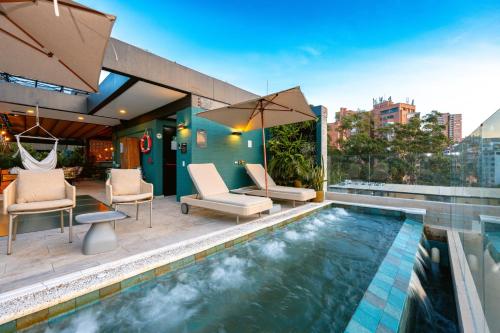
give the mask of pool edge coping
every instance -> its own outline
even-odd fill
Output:
[[[400,332],[405,318],[405,314],[409,292],[409,287],[413,272],[414,265],[424,226],[423,221],[417,221],[407,217],[370,283],[344,331],[346,333]]]

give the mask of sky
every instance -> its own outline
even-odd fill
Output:
[[[392,96],[393,101],[415,100],[417,110],[424,114],[432,110],[463,114],[463,135],[469,134],[500,107],[500,0],[453,0],[301,1],[264,1],[260,0],[202,1],[80,0],[85,5],[118,16],[112,36],[189,67],[260,95],[300,85],[310,104],[326,106],[329,110],[329,122],[333,121],[335,111],[342,108],[371,110],[373,98]]]

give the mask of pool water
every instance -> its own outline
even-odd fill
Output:
[[[332,208],[318,212],[273,233],[207,258],[202,262],[134,287],[70,314],[31,328],[29,332],[114,332],[118,331],[151,332],[340,332],[344,330],[369,284],[402,225],[402,221],[394,217],[362,214],[339,208]]]

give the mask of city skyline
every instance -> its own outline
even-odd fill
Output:
[[[497,92],[500,75],[500,3],[496,1],[464,1],[378,2],[360,1],[351,3],[319,1],[308,7],[277,1],[270,4],[258,1],[253,3],[216,1],[209,4],[201,2],[148,2],[147,6],[137,0],[129,2],[85,0],[85,4],[119,16],[112,35],[152,52],[256,93],[261,94],[300,85],[311,104],[323,104],[330,110],[329,121],[333,121],[334,111],[343,106],[370,109],[373,96],[392,96],[394,100],[414,99],[423,115],[435,109],[445,113],[462,113],[464,118],[463,135],[468,135],[485,119],[500,107],[500,96]],[[265,17],[259,18],[263,7],[266,11]],[[189,12],[189,19],[185,18],[180,12]]]

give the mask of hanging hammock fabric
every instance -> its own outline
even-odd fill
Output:
[[[44,171],[51,170],[55,168],[57,164],[57,147],[58,141],[56,140],[53,148],[49,153],[47,157],[41,161],[36,160],[20,143],[20,137],[16,135],[20,155],[23,166],[28,170],[33,170]]]

